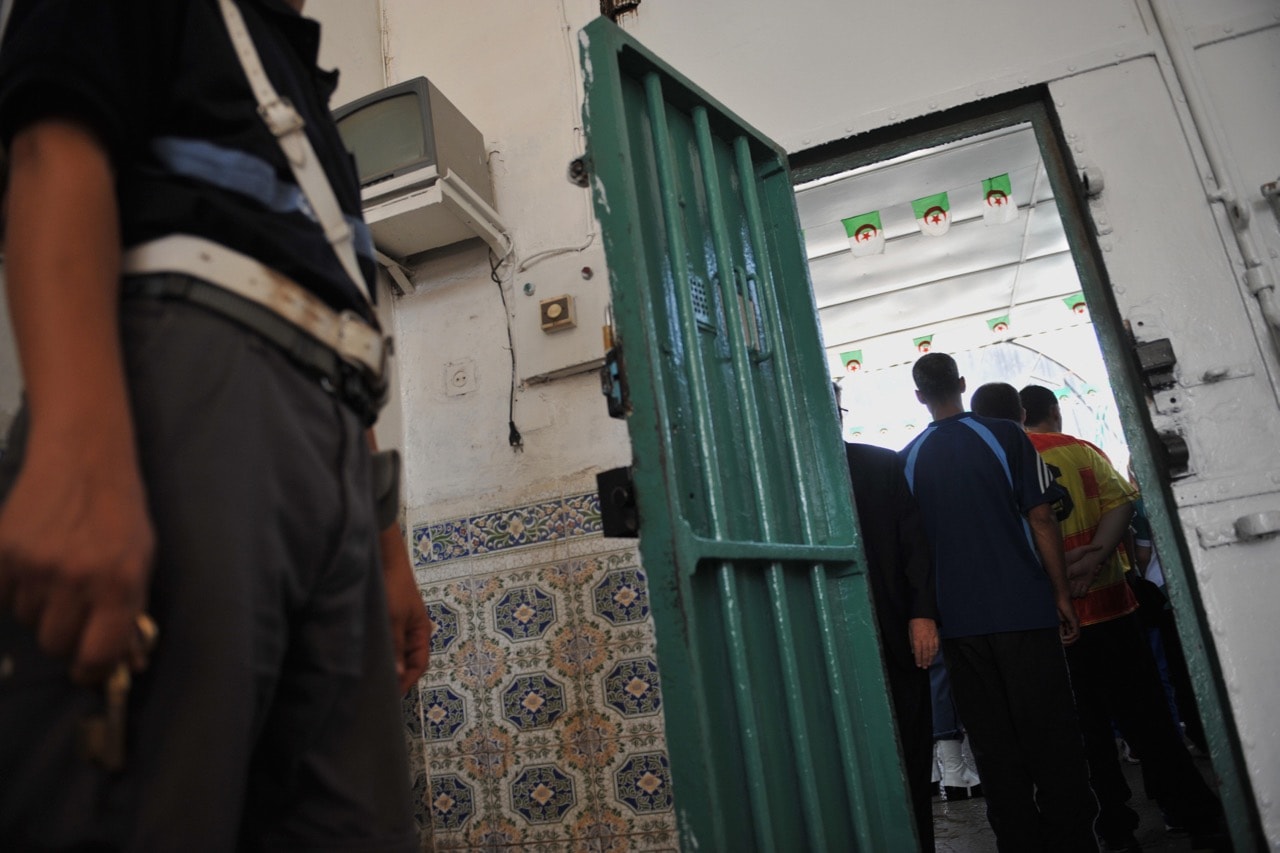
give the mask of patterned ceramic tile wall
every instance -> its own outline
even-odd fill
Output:
[[[430,829],[436,851],[459,850],[614,853],[678,849],[662,712],[662,689],[656,662],[646,577],[633,545],[600,537],[598,503],[589,495],[416,528],[420,585],[436,626],[430,668],[406,708],[410,737],[425,758],[415,777],[421,823]],[[515,565],[503,552],[523,548]]]
[[[493,511],[477,515],[418,525],[413,528],[412,542],[414,567],[419,569],[446,561],[480,556],[600,534],[601,524],[598,495],[594,493],[573,495],[520,507]]]

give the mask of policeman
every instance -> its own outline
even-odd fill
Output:
[[[378,518],[371,495],[371,426],[385,391],[386,345],[372,311],[374,268],[354,172],[326,109],[336,76],[316,68],[319,26],[299,15],[303,0],[133,0],[127,3],[21,0],[1,5],[9,26],[0,50],[0,142],[7,153],[4,250],[6,285],[25,388],[25,404],[10,433],[0,482],[0,732],[0,849],[232,850],[239,848],[417,850],[398,697],[426,666],[429,625],[394,516]]]

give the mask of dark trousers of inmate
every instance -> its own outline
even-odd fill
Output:
[[[419,849],[410,796],[410,783],[369,479],[369,451],[357,417],[270,345],[243,328],[186,303],[132,300],[122,310],[122,333],[139,451],[157,546],[148,606],[161,631],[151,666],[135,680],[128,702],[126,764],[115,774],[87,762],[77,747],[80,721],[103,710],[101,693],[69,682],[66,662],[42,656],[29,630],[0,616],[0,658],[9,661],[0,685],[0,851],[112,850],[196,853],[244,850],[409,851]],[[0,493],[7,489],[21,462],[21,420],[0,470]]]
[[[931,767],[933,756],[932,721],[929,674],[927,670],[916,667],[903,667],[887,661],[886,669],[902,751],[907,782],[922,852],[929,853],[935,849],[932,818]]]
[[[1001,853],[1023,853],[1033,851],[1096,851],[1092,825],[1098,808],[1089,787],[1087,765],[1062,646],[1055,628],[944,639],[942,649],[957,707],[966,726],[986,797],[987,815]]]
[[[1082,628],[1080,639],[1066,650],[1089,762],[1091,782],[1100,807],[1096,831],[1104,838],[1123,838],[1138,826],[1138,815],[1126,804],[1132,795],[1121,770],[1112,728],[1113,720],[1140,758],[1146,794],[1156,800],[1168,821],[1185,825],[1194,832],[1210,832],[1218,827],[1222,816],[1221,805],[1204,780],[1186,749],[1171,715],[1158,671],[1135,614]]]

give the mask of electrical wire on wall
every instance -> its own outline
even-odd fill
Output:
[[[509,432],[508,437],[509,445],[517,450],[523,450],[523,439],[514,421],[514,407],[517,384],[517,369],[511,315],[507,300],[505,284],[497,271],[510,257],[510,252],[505,257],[500,257],[490,248],[489,252],[490,274],[491,280],[498,286],[506,325],[511,366],[511,377],[509,395],[508,422]]]
[[[593,245],[596,239],[595,220],[589,193],[584,196],[584,229],[587,238],[579,244],[554,248],[537,252],[521,260],[514,257],[514,243],[505,255],[500,257],[490,248],[489,253],[490,278],[498,287],[504,311],[511,362],[511,377],[508,404],[509,445],[514,449],[523,450],[523,438],[514,421],[514,405],[519,382],[518,377],[511,310],[507,298],[507,286],[515,276],[552,257],[585,251]],[[581,114],[577,93],[581,91],[572,29],[569,23],[564,0],[560,1],[560,11],[563,35],[570,68],[575,156],[581,157],[585,149],[584,134],[580,119]],[[505,280],[498,271],[509,262],[510,273]],[[498,152],[490,151],[490,159]]]

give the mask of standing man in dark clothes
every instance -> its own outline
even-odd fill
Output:
[[[1091,826],[1096,813],[1063,650],[1079,634],[1067,584],[1061,538],[1047,492],[1052,478],[1020,427],[1010,421],[977,417],[963,410],[964,381],[950,355],[931,352],[917,361],[912,370],[918,400],[929,409],[934,422],[900,453],[933,549],[942,650],[958,709],[966,723],[986,796],[988,818],[1002,853],[1097,850]]]
[[[863,545],[867,557],[870,586],[909,789],[922,851],[934,851],[931,792],[932,722],[928,668],[938,649],[937,612],[931,557],[917,507],[903,475],[902,464],[893,451],[864,444],[845,443]],[[836,400],[840,402],[840,387],[836,385]]]
[[[387,346],[371,304],[376,265],[361,214],[357,176],[328,110],[337,75],[318,69],[319,25],[301,16],[302,0],[16,0],[0,48],[0,151],[4,152],[5,281],[26,393],[0,469],[0,847],[8,851],[419,850],[399,699],[426,666],[430,626],[395,517],[374,505],[370,429],[384,395]]]
[[[1145,787],[1160,806],[1167,825],[1189,829],[1196,848],[1228,849],[1221,806],[1194,764],[1174,723],[1151,651],[1142,634],[1137,613],[1138,603],[1126,578],[1130,565],[1120,545],[1127,530],[1138,493],[1092,444],[1062,432],[1063,418],[1056,394],[1046,386],[1028,385],[1019,392],[1029,438],[1046,461],[1058,467],[1076,506],[1071,517],[1061,522],[1075,607],[1081,625],[1080,640],[1066,651],[1089,763],[1092,786],[1101,807],[1096,827],[1103,850],[1127,853],[1141,849],[1134,835],[1140,818],[1128,804],[1131,792],[1121,769],[1112,731],[1113,722],[1140,756]]]

